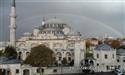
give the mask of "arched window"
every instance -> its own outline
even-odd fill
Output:
[[[28,69],[24,69],[26,70],[23,70],[23,75],[30,75],[30,71]]]
[[[106,69],[109,70],[110,69],[109,66],[106,66]]]
[[[19,52],[18,55],[18,59],[21,60],[22,60],[22,52]]]
[[[114,59],[114,54],[112,54],[112,58]]]
[[[97,54],[96,57],[99,58],[99,54]]]
[[[94,65],[94,64],[93,60],[90,60],[90,64],[93,65]]]
[[[30,52],[26,52],[26,56],[29,56]]]
[[[108,57],[107,53],[106,55],[105,53],[105,59],[109,58]]]
[[[125,60],[122,61],[125,63]]]
[[[62,54],[59,52],[57,52],[56,55],[58,58],[58,60],[61,60],[62,58]]]
[[[68,52],[67,51],[66,56],[69,62],[70,60],[71,62],[71,54],[72,53]]]

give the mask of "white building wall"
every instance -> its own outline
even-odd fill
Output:
[[[110,50],[102,51],[104,50],[97,51],[99,50],[94,50],[94,54],[93,52],[94,56],[94,59],[95,57],[96,63],[94,64],[95,66],[97,71],[101,72],[101,71],[105,72],[110,71],[113,69],[114,69],[114,68],[116,65],[117,64],[116,59],[116,50],[113,51],[113,50],[108,51]],[[105,59],[105,53],[107,55],[107,59]],[[99,54],[99,58],[97,58],[97,54]],[[107,69],[107,66],[109,66],[109,69]],[[114,53],[114,57],[113,59],[113,55]],[[99,64],[98,66],[96,65]],[[111,67],[112,66],[114,67]]]

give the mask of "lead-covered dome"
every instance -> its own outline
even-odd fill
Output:
[[[41,33],[48,33],[61,34],[65,34],[63,30],[66,28],[68,28],[70,32],[70,26],[68,24],[61,20],[54,18],[52,19],[51,19],[44,21],[44,23],[41,27],[40,25],[40,29],[39,27]]]
[[[95,49],[96,50],[104,50],[109,51],[107,50],[112,50],[113,48],[107,44],[99,44],[101,45],[97,45]]]

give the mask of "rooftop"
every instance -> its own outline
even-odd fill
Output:
[[[96,50],[101,50],[108,51],[114,49],[112,47],[107,44],[99,44],[101,45],[97,45],[95,49]]]
[[[19,64],[21,62],[19,60],[11,58],[4,57],[0,57],[0,64]]]

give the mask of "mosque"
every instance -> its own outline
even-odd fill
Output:
[[[34,28],[33,32],[31,33],[27,32],[23,34],[21,38],[16,41],[16,9],[15,2],[14,2],[11,9],[10,22],[10,45],[16,47],[17,49],[18,54],[18,58],[22,60],[26,60],[25,59],[30,52],[31,48],[39,45],[42,44],[48,47],[54,51],[56,59],[58,62],[58,63],[65,57],[67,58],[68,62],[71,62],[73,60],[77,61],[75,62],[76,66],[79,66],[80,62],[80,61],[84,59],[85,42],[81,37],[82,37],[80,33],[81,32],[74,32],[70,26],[70,25],[60,20],[55,18],[47,20],[43,20],[41,25],[38,27]]]
[[[56,59],[58,64],[60,64],[64,57],[65,58],[67,59],[69,63],[73,60],[74,60],[74,66],[72,67],[66,67],[62,68],[58,67],[48,68],[43,68],[47,71],[44,71],[46,75],[47,74],[51,74],[70,73],[81,73],[82,71],[81,67],[80,69],[81,64],[84,64],[83,60],[85,60],[85,56],[86,46],[85,41],[82,36],[80,32],[75,32],[70,25],[71,24],[66,23],[60,19],[54,18],[46,20],[44,18],[40,26],[35,28],[34,28],[32,32],[26,32],[19,38],[21,39],[16,40],[16,7],[15,0],[13,0],[10,16],[10,40],[7,44],[12,46],[16,48],[18,55],[18,59],[23,60],[25,60],[28,55],[30,54],[31,48],[39,45],[42,44],[52,49],[55,54]],[[94,48],[93,53],[94,60],[95,59],[93,64],[94,64],[96,70],[94,71],[99,72],[103,71],[105,72],[110,71],[113,69],[109,67],[113,67],[117,66],[117,63],[116,50],[105,44],[102,44]],[[1,58],[0,59],[0,68],[3,68],[2,70],[4,73],[4,75],[7,75],[8,71],[10,72],[11,70],[12,75],[39,75],[39,71],[37,70],[40,68],[30,66],[28,65],[21,65],[19,61],[15,60],[10,60],[4,57],[3,57]],[[118,62],[121,63],[125,66],[123,62]],[[121,54],[121,52],[117,52],[120,54]],[[104,62],[101,61],[105,60],[104,61]],[[123,66],[120,64],[119,64],[119,65]],[[120,59],[120,56],[119,57]],[[113,62],[110,62],[111,61]],[[0,70],[1,72],[1,69]]]
[[[76,53],[78,52],[81,54],[76,54],[77,55],[76,58],[79,57],[81,61],[83,59],[84,59],[85,42],[81,37],[82,37],[80,33],[81,32],[74,32],[70,26],[70,25],[58,19],[54,18],[52,19],[50,19],[42,22],[42,24],[38,27],[34,29],[32,33],[27,32],[23,34],[21,38],[18,41],[16,45],[17,49],[18,47],[19,59],[21,59],[25,60],[26,56],[30,53],[31,48],[36,46],[42,44],[48,47],[54,51],[55,55],[57,61],[61,61],[65,56],[69,62],[72,60],[74,60],[75,55],[74,51],[75,52],[76,49],[77,51]],[[76,45],[78,44],[78,49]]]

